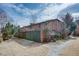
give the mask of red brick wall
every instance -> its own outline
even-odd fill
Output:
[[[43,31],[41,31],[40,34],[40,38],[41,42],[44,42],[45,35]]]

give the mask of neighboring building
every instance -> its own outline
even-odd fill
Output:
[[[28,25],[30,26],[25,26],[21,28],[21,31],[25,32],[30,31],[35,31],[33,30],[37,31],[41,31],[46,29],[50,31],[62,32],[62,31],[64,27],[63,22],[57,19],[51,19],[53,20],[49,20],[44,22],[34,24]]]

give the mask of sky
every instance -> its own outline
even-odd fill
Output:
[[[69,7],[73,6],[76,4],[74,3],[68,3],[70,4],[66,3],[68,4],[64,3],[12,3],[14,4],[10,3],[6,3],[4,4],[0,4],[0,9],[4,10],[8,16],[12,18],[13,19],[15,24],[18,25],[22,26],[21,27],[29,25],[31,22],[35,22],[36,23],[41,22],[52,19],[58,18],[58,15],[62,14],[60,12],[64,13],[61,11],[65,10],[65,9],[69,10],[66,8],[69,8],[70,11],[71,11]],[[73,15],[78,14],[79,16],[79,13],[74,12]],[[66,14],[67,10],[66,12],[64,11]]]

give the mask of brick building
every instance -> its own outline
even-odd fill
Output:
[[[35,37],[39,37],[39,41],[44,42],[44,41],[48,41],[50,39],[50,37],[54,35],[57,34],[57,35],[59,34],[62,33],[63,30],[64,30],[64,23],[61,21],[57,19],[51,19],[52,20],[44,21],[44,22],[40,22],[40,23],[32,24],[28,26],[25,26],[20,29],[19,35],[22,36],[23,35],[24,36],[25,33],[28,33],[29,31],[30,37],[34,35],[33,33],[37,31],[39,31],[40,32],[40,36],[38,36],[38,33],[37,36],[35,35]],[[45,29],[47,31],[47,33],[45,33]],[[21,33],[22,35],[20,35]],[[25,36],[27,36],[26,34]],[[36,40],[38,40],[37,38]],[[23,33],[23,34],[22,33]],[[31,33],[31,34],[30,33]],[[33,34],[33,35],[32,34]],[[32,39],[33,40],[33,39]],[[34,39],[35,40],[35,39]]]

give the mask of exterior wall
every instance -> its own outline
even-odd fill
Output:
[[[40,31],[40,41],[43,42],[44,42],[45,36],[44,32],[42,31]]]
[[[42,23],[41,26],[40,30],[42,30],[46,29],[46,25],[47,27],[46,23]]]
[[[64,26],[62,22],[57,20],[52,20],[54,21],[50,21],[39,24],[33,24],[31,27],[27,27],[23,28],[23,31],[28,31],[37,30],[40,31],[38,30],[43,30],[47,29],[51,31],[55,30],[53,31],[61,32]]]
[[[58,32],[62,32],[62,31],[64,28],[64,23],[60,22],[58,22],[57,25],[57,30]]]
[[[46,22],[30,25],[32,26],[25,27],[20,30],[23,31],[26,33],[30,31],[40,31],[40,42],[47,42],[51,41],[52,32],[53,33],[57,33],[57,35],[59,31],[60,33],[64,27],[64,26],[63,22],[62,22],[58,20],[54,20]],[[47,29],[48,30],[47,34],[42,30],[44,30]]]
[[[30,28],[33,30],[40,30],[40,25],[38,24],[36,25],[34,25]]]
[[[52,29],[53,23],[54,22],[48,22],[47,28],[49,29],[47,30],[52,30],[53,28]]]
[[[51,21],[53,22],[49,22],[47,27],[48,27],[49,30],[54,30],[58,32],[62,31],[63,27],[63,23],[59,21]]]

